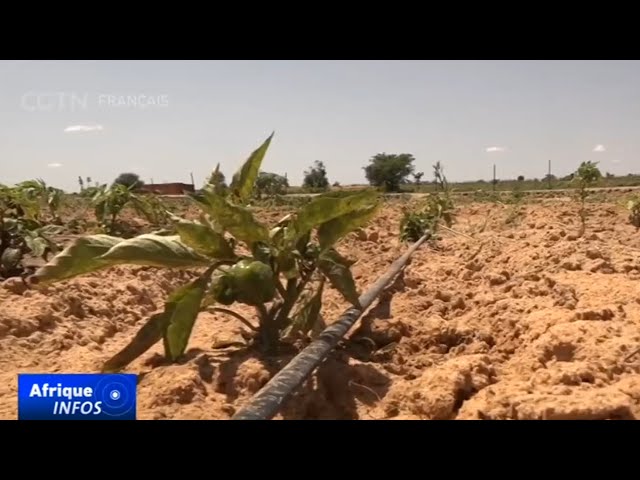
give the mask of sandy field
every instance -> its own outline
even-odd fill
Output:
[[[616,199],[590,204],[587,233],[579,239],[577,206],[560,198],[513,206],[477,202],[458,207],[455,233],[442,230],[438,242],[420,247],[404,271],[363,316],[342,344],[285,406],[276,419],[634,419],[640,415],[640,354],[632,355],[640,346],[640,233],[628,223],[624,205]],[[0,420],[17,418],[17,373],[98,373],[102,363],[128,342],[147,316],[162,308],[166,294],[198,273],[137,267],[117,267],[38,290],[25,290],[10,280],[0,288]],[[123,371],[139,374],[138,419],[228,419],[292,357],[260,358],[242,350],[241,323],[227,316],[201,313],[183,361],[169,366],[162,358],[161,342]],[[359,288],[367,289],[407,247],[398,241],[399,202],[387,205],[366,230],[351,234],[338,245],[339,252],[358,261],[353,268]],[[348,306],[335,291],[327,290],[322,312],[328,324]],[[282,216],[282,210],[262,213],[271,220]]]

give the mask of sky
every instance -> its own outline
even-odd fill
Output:
[[[229,179],[250,153],[274,131],[274,137],[263,164],[263,170],[287,175],[291,185],[300,185],[304,172],[316,159],[325,163],[330,183],[353,184],[366,183],[363,167],[378,153],[412,153],[416,171],[425,171],[424,181],[432,176],[432,165],[440,160],[449,181],[491,179],[494,163],[498,178],[543,178],[550,159],[554,175],[563,176],[575,170],[582,160],[598,161],[602,171],[621,174],[640,172],[636,161],[640,151],[640,61],[109,61],[0,61],[0,183],[8,184],[39,177],[52,185],[70,191],[78,191],[78,176],[109,184],[122,172],[137,172],[145,182],[190,182],[191,173],[198,188],[219,161],[221,169]]]

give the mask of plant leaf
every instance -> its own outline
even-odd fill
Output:
[[[197,279],[175,291],[168,299],[165,306],[165,311],[169,318],[169,322],[166,330],[164,334],[164,342],[165,354],[173,361],[180,357],[185,351],[196,319],[200,310],[203,297],[204,297],[212,270],[210,269],[206,273]]]
[[[166,311],[152,315],[140,330],[136,334],[129,344],[103,364],[102,373],[114,373],[125,367],[148,350],[162,338],[170,319]]]
[[[294,243],[313,228],[343,215],[369,207],[376,203],[379,197],[377,192],[372,190],[365,190],[365,191],[342,197],[333,197],[324,195],[316,197],[298,211],[287,230],[286,236],[288,241]]]
[[[32,255],[37,257],[41,257],[44,253],[48,245],[48,243],[44,238],[40,237],[35,237],[25,236],[24,239],[26,244],[31,251]]]
[[[182,243],[179,236],[163,236],[152,234],[143,234],[143,235],[122,241],[116,245],[99,258],[108,262],[112,265],[121,264],[176,268],[185,268],[210,265],[210,261]]]
[[[304,299],[299,304],[300,306],[293,315],[292,321],[290,326],[286,331],[285,336],[288,337],[297,333],[307,334],[314,329],[319,319],[322,302],[322,298],[324,283],[324,278],[323,276],[315,293]]]
[[[322,224],[318,229],[318,237],[321,250],[325,250],[333,246],[336,242],[349,233],[358,228],[368,223],[380,207],[380,202],[372,206],[342,215]]]
[[[275,132],[273,132],[263,143],[263,144],[254,151],[252,153],[242,166],[233,176],[230,188],[232,194],[239,202],[244,204],[250,198],[264,157]]]
[[[269,232],[266,227],[256,220],[250,210],[245,207],[231,204],[225,198],[205,189],[201,194],[192,194],[189,196],[205,208],[213,220],[223,229],[230,233],[239,240],[244,242],[251,246],[255,241],[269,242]]]
[[[233,249],[223,235],[215,231],[208,226],[198,223],[185,220],[180,220],[176,225],[177,231],[182,242],[194,250],[198,253],[214,259],[231,259],[235,257]]]
[[[332,286],[339,291],[346,300],[356,307],[360,308],[359,296],[350,268],[353,262],[342,257],[338,252],[333,249],[329,249],[319,257],[318,267],[321,271],[329,280]]]
[[[112,263],[101,258],[101,256],[123,240],[122,238],[99,234],[78,238],[65,248],[49,262],[37,270],[31,278],[41,284],[64,280],[104,268],[110,266]]]

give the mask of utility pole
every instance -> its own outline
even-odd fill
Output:
[[[550,189],[552,188],[551,183],[551,161],[549,158],[548,163],[548,188]]]
[[[494,193],[496,189],[496,166],[497,165],[493,164],[493,174],[492,189]]]
[[[191,181],[193,187],[195,188],[195,184],[194,180],[193,173],[190,173]]]

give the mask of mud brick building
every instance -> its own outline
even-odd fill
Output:
[[[194,185],[190,184],[180,183],[165,183],[161,184],[146,184],[139,190],[148,193],[153,193],[163,195],[181,195],[187,192],[194,193]]]

